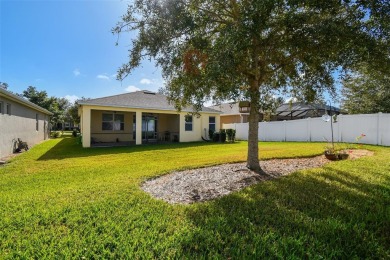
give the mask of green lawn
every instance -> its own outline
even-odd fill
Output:
[[[340,161],[329,164],[322,168],[303,171],[278,179],[261,183],[217,200],[193,205],[172,205],[152,198],[139,188],[142,180],[174,170],[241,161],[246,159],[247,143],[221,144],[196,143],[117,148],[101,148],[81,149],[74,138],[67,137],[48,141],[15,158],[5,167],[0,167],[0,259],[7,258],[117,258],[220,258],[225,259],[260,258],[383,258],[390,258],[390,148],[367,146],[376,155],[353,161]],[[260,143],[260,154],[262,159],[317,155],[322,152],[324,143]]]

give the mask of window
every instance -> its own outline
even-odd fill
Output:
[[[6,106],[6,114],[11,115],[11,104],[7,103]]]
[[[36,131],[39,131],[39,116],[40,115],[36,114]]]
[[[209,120],[209,130],[213,130],[211,131],[215,132],[215,122],[216,120],[214,116],[212,118],[210,115]]]
[[[0,114],[1,114],[5,113],[3,111],[3,102],[0,102]]]
[[[193,117],[189,115],[186,115],[185,118],[185,131],[192,131],[193,129]]]
[[[120,131],[124,130],[124,115],[122,114],[114,114],[116,113],[111,114],[103,113],[102,116],[102,130],[107,131]]]

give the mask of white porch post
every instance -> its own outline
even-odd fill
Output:
[[[141,145],[142,143],[142,111],[136,111],[136,145]]]
[[[86,107],[83,107],[82,112],[82,146],[85,147],[90,147],[91,143],[91,109]]]

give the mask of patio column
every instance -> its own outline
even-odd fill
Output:
[[[84,106],[82,110],[82,146],[85,147],[90,147],[91,143],[91,109],[87,107]]]
[[[142,111],[136,111],[136,145],[141,145],[142,143]]]

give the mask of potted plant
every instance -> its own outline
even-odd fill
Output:
[[[344,160],[348,158],[349,156],[349,155],[346,149],[338,149],[336,148],[332,145],[327,145],[325,148],[324,156],[329,160],[335,161],[333,160]]]

